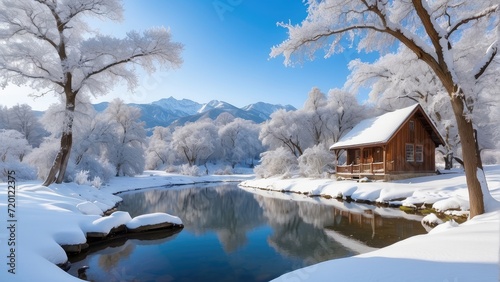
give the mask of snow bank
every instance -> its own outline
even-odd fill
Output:
[[[126,224],[127,228],[132,229],[136,229],[142,226],[153,225],[159,224],[167,222],[179,225],[182,225],[182,220],[178,217],[165,213],[150,213],[152,214],[147,214],[138,216],[131,220]]]
[[[0,253],[4,259],[1,264],[0,271],[0,281],[83,281],[68,274],[56,265],[67,262],[67,256],[61,245],[78,245],[86,243],[86,233],[109,233],[113,228],[121,225],[140,226],[153,223],[170,222],[176,224],[183,224],[179,218],[165,214],[156,214],[132,219],[127,212],[115,212],[107,217],[101,217],[103,212],[115,206],[122,199],[112,193],[151,187],[179,184],[189,184],[220,181],[237,181],[253,177],[246,175],[191,177],[168,174],[158,171],[148,171],[143,175],[136,177],[120,177],[112,179],[107,185],[97,189],[93,187],[72,183],[54,184],[49,187],[42,186],[39,181],[16,182],[16,200],[15,213],[8,219],[16,219],[15,226],[15,246],[8,246],[9,233],[1,231],[0,236]],[[5,211],[0,213],[0,221],[7,225],[7,183],[0,183],[0,210]],[[8,272],[9,267],[5,254],[10,254],[11,247],[15,247],[15,275]]]
[[[433,213],[427,215],[423,218],[422,218],[421,222],[431,226],[436,226],[443,223],[443,221],[437,217],[437,215]]]
[[[382,249],[352,257],[328,261],[293,271],[278,277],[276,281],[358,281],[497,281],[500,276],[500,262],[498,250],[500,249],[500,209],[498,200],[500,200],[500,165],[485,166],[486,178],[492,198],[486,198],[487,207],[496,207],[497,210],[474,218],[460,225],[453,220],[440,224],[425,235],[415,236]],[[398,199],[404,206],[414,206],[431,203],[436,210],[454,209],[465,210],[469,208],[467,187],[463,172],[410,179],[391,183],[358,183],[353,181],[317,180],[314,184],[306,179],[283,180],[277,179],[260,179],[242,182],[242,186],[294,192],[313,191],[313,195],[328,195],[334,197],[350,197],[359,200],[391,203]],[[300,194],[300,200],[313,201],[327,201],[322,198],[311,198]],[[424,217],[425,221],[440,223],[435,214]],[[363,246],[354,241],[353,250],[364,251]],[[385,208],[373,207],[374,212],[381,214]],[[350,205],[361,205],[357,203],[346,203]],[[462,214],[463,210],[452,212]],[[337,205],[345,205],[345,202]]]
[[[358,182],[351,180],[319,179],[297,178],[290,179],[266,178],[244,181],[240,185],[244,187],[264,189],[268,190],[306,194],[310,196],[327,196],[335,198],[350,198],[357,201],[366,202],[392,204],[398,204],[411,207],[419,207],[425,204],[433,204],[433,208],[439,211],[454,210],[466,211],[469,209],[468,194],[464,172],[457,173],[415,178],[392,182]],[[500,195],[500,165],[485,166],[488,186],[492,194]],[[499,207],[500,202],[492,200],[488,203],[488,207]]]
[[[110,233],[111,229],[127,224],[132,218],[130,216],[128,212],[118,211],[114,211],[110,216],[104,217],[99,218],[87,224],[84,224],[82,227],[83,230],[88,233],[94,232],[108,234]]]
[[[328,261],[290,272],[283,275],[274,280],[286,282],[295,281],[357,281],[485,281],[498,281],[499,274],[499,255],[500,211],[483,215],[474,217],[474,219],[455,227],[444,224],[437,230],[425,235],[415,236],[382,249],[352,257]]]

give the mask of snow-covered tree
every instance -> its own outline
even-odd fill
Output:
[[[211,119],[205,119],[193,123],[189,123],[181,127],[177,127],[173,133],[172,138],[172,146],[179,156],[187,161],[190,166],[201,164],[205,164],[208,159],[217,151],[219,142],[217,128]]]
[[[325,146],[325,144],[319,144],[305,150],[303,155],[298,158],[298,166],[301,173],[302,174],[307,177],[320,177],[324,175],[324,173],[331,172],[334,168],[331,166],[333,157],[331,152],[329,152],[328,147],[330,146]]]
[[[172,136],[170,129],[165,127],[158,126],[154,128],[152,136],[149,139],[148,146],[146,152],[146,169],[157,169],[168,164],[172,164],[175,160],[175,156],[171,148]]]
[[[326,124],[326,136],[323,142],[332,144],[337,142],[342,137],[346,134],[363,119],[370,117],[370,115],[366,106],[361,105],[355,95],[351,92],[339,89],[329,89],[326,108],[328,121]]]
[[[3,129],[7,129],[9,128],[9,124],[8,107],[6,106],[1,106],[0,104],[0,128]]]
[[[8,181],[9,171],[15,171],[15,177],[19,180],[29,180],[36,179],[36,170],[26,162],[24,157],[32,150],[32,147],[27,141],[21,133],[15,130],[0,129],[0,179],[4,181]]]
[[[0,132],[0,162],[7,162],[13,160],[22,161],[25,155],[31,151],[32,149],[31,145],[29,145],[27,140],[24,138],[23,134],[18,131],[14,130],[8,130],[2,129]]]
[[[268,147],[272,150],[282,147],[287,148],[291,153],[297,157],[301,155],[306,148],[314,145],[314,137],[307,130],[303,130],[309,125],[306,115],[303,111],[288,111],[281,109],[271,114],[270,119],[263,124],[259,137],[263,145]]]
[[[42,126],[35,115],[32,109],[29,105],[25,104],[18,105],[14,106],[7,111],[8,122],[5,128],[12,129],[16,130],[23,134],[23,135],[30,145],[34,147],[38,147],[41,143],[43,138],[46,134]]]
[[[104,114],[98,114],[90,102],[89,97],[84,95],[77,97],[74,115],[73,134],[74,144],[71,150],[71,156],[68,161],[68,167],[65,176],[65,181],[71,181],[75,179],[75,175],[80,171],[87,171],[90,178],[98,177],[102,180],[106,181],[116,174],[115,170],[109,163],[105,154],[108,148],[112,148],[116,143],[116,137],[115,123],[109,121]],[[56,154],[52,151],[57,145],[49,143],[57,142],[60,137],[62,130],[62,121],[65,116],[64,104],[53,104],[46,111],[42,117],[41,121],[46,130],[51,133],[50,138],[46,138],[41,145],[42,150],[35,149],[33,153],[28,156],[31,163],[38,168],[39,177],[46,178],[50,164],[46,165]],[[47,156],[43,156],[45,151]],[[45,160],[48,156],[49,160]]]
[[[313,138],[314,145],[321,143],[325,138],[328,120],[330,117],[330,113],[326,110],[327,100],[325,94],[321,92],[319,88],[315,87],[308,93],[308,98],[305,103],[302,109],[298,111],[303,112],[306,119],[307,126],[302,129],[307,130]]]
[[[298,169],[297,157],[289,150],[284,147],[279,147],[274,150],[270,150],[265,152],[261,154],[261,163],[255,167],[254,172],[260,177],[266,178],[271,176],[280,175],[284,177],[288,177]]]
[[[53,158],[56,156],[59,148],[58,142],[58,138],[51,136],[45,138],[38,148],[34,148],[25,158],[24,161],[37,169],[37,174],[39,179],[45,179],[47,176],[50,170]]]
[[[248,120],[244,120],[240,118],[236,118],[232,122],[228,123],[219,129],[219,135],[222,149],[225,160],[231,163],[232,168],[234,168],[236,164],[240,163],[249,159],[252,160],[262,152],[262,145],[259,139],[259,133],[260,129],[258,125],[253,122]]]
[[[485,212],[485,204],[493,201],[486,183],[474,130],[473,122],[477,117],[476,105],[481,102],[485,93],[481,90],[488,84],[499,84],[497,55],[500,42],[500,17],[498,0],[470,1],[434,1],[416,0],[406,1],[346,0],[308,0],[307,18],[299,25],[288,23],[280,23],[288,30],[289,38],[279,45],[272,48],[271,56],[285,55],[285,64],[290,65],[293,55],[313,57],[316,50],[326,48],[328,56],[344,50],[343,43],[350,40],[351,44],[356,42],[358,50],[372,51],[377,50],[383,52],[392,48],[398,42],[410,50],[435,73],[447,95],[455,118],[461,143],[467,183],[469,190],[470,218]]]
[[[228,124],[229,123],[234,121],[235,119],[235,118],[232,114],[227,112],[222,112],[224,113],[219,114],[215,120],[214,123],[218,126],[223,126]]]
[[[141,114],[140,109],[135,107],[126,105],[121,99],[114,99],[108,106],[104,112],[105,118],[105,124],[114,124],[113,129],[115,137],[113,143],[107,149],[107,155],[109,162],[115,166],[117,176],[122,175],[132,176],[143,172],[145,165],[145,159],[143,146],[146,142],[146,133],[144,127],[144,122],[139,121]]]
[[[45,182],[46,186],[54,182],[62,183],[68,162],[73,141],[73,126],[76,98],[82,93],[90,93],[95,96],[107,93],[118,80],[125,80],[131,90],[138,84],[136,68],[141,67],[151,74],[158,67],[178,67],[181,63],[180,53],[183,46],[171,41],[171,34],[166,28],[160,27],[147,30],[141,33],[134,31],[130,32],[122,39],[100,34],[90,29],[86,23],[90,17],[113,20],[121,20],[124,11],[120,0],[71,0],[65,1],[1,0],[0,5],[0,76],[1,84],[29,85],[36,90],[40,90],[44,93],[54,92],[61,95],[65,110],[64,126],[60,139],[60,148]]]

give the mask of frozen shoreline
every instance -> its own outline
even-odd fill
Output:
[[[67,256],[61,245],[77,245],[86,243],[86,232],[101,232],[105,234],[115,227],[122,224],[130,224],[131,228],[136,227],[139,220],[139,225],[154,224],[167,219],[175,223],[179,223],[178,218],[160,214],[133,221],[127,213],[119,212],[114,217],[102,217],[103,212],[112,208],[122,199],[115,194],[128,191],[173,185],[185,185],[212,182],[225,182],[246,180],[253,176],[242,175],[193,177],[166,173],[159,171],[147,171],[142,175],[135,177],[115,177],[106,185],[99,189],[86,185],[80,185],[73,183],[54,184],[48,187],[42,186],[40,181],[15,182],[15,188],[15,208],[12,212],[13,218],[7,213],[9,200],[7,183],[0,183],[0,222],[4,225],[0,234],[0,252],[1,258],[0,281],[83,281],[60,269],[57,265],[67,263]],[[12,226],[11,230],[6,228]]]
[[[492,201],[491,206],[495,206],[494,210],[459,225],[449,222],[439,225],[428,234],[415,236],[378,250],[352,257],[327,261],[284,274],[273,281],[379,281],[497,281],[500,277],[500,204]],[[258,189],[303,194],[310,196],[327,196],[335,198],[350,198],[356,201],[361,201],[417,207],[424,204],[431,205],[438,211],[454,210],[451,214],[464,214],[469,207],[468,194],[463,173],[457,173],[409,179],[390,183],[380,182],[359,183],[352,181],[337,181],[329,179],[306,179],[300,178],[284,179],[274,178],[243,181],[242,186]],[[500,165],[486,166],[486,176],[491,194],[496,200],[500,200]]]
[[[10,252],[8,244],[10,234],[0,233],[0,251],[4,261],[0,270],[0,281],[83,281],[58,268],[56,264],[65,262],[67,257],[60,244],[78,244],[85,241],[84,231],[88,230],[88,225],[102,217],[98,214],[112,207],[122,199],[116,194],[121,192],[172,185],[182,185],[215,182],[235,182],[244,181],[244,185],[259,185],[278,190],[317,192],[324,193],[328,191],[334,195],[340,191],[350,194],[353,199],[390,199],[396,196],[400,198],[405,195],[415,203],[422,200],[446,203],[464,199],[466,189],[463,175],[443,175],[411,180],[412,183],[357,183],[355,189],[347,182],[336,182],[336,186],[321,179],[252,179],[253,175],[241,175],[193,177],[170,174],[158,171],[146,171],[143,175],[135,177],[123,177],[113,178],[110,183],[100,189],[84,185],[69,183],[43,187],[39,181],[17,183],[16,189],[15,274],[9,273],[8,256]],[[342,273],[336,273],[334,277],[344,277],[349,280],[359,277],[358,281],[373,280],[396,280],[421,281],[423,276],[427,278],[435,276],[437,281],[457,277],[460,281],[472,277],[466,271],[485,274],[480,278],[489,279],[498,275],[498,263],[500,212],[491,212],[454,228],[444,224],[428,235],[416,236],[380,250],[362,255],[344,259],[329,261],[285,274],[278,279],[282,281],[290,281],[323,280],[332,277],[331,270],[340,267]],[[488,167],[486,173],[491,192],[496,199],[500,199],[500,165]],[[2,183],[0,193],[0,220],[5,226],[1,228],[7,231],[7,183]],[[392,272],[384,271],[389,264],[394,265]],[[419,272],[410,268],[416,263]],[[441,268],[447,276],[438,273]],[[354,271],[361,268],[365,271]]]

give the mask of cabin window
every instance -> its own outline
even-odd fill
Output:
[[[405,154],[407,163],[408,162],[413,162],[414,160],[414,145],[412,144],[406,144],[405,149]]]
[[[409,120],[409,140],[410,138],[409,142],[415,142],[415,123],[412,119],[410,122]]]
[[[423,162],[424,158],[423,157],[423,145],[416,145],[415,148],[415,161],[418,162]]]

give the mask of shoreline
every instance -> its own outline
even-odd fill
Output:
[[[353,199],[366,199],[376,201],[386,199],[393,201],[405,195],[407,205],[424,199],[428,202],[442,203],[441,207],[449,207],[453,201],[458,201],[463,198],[466,187],[463,175],[443,175],[426,178],[412,179],[406,182],[384,183],[375,182],[367,183],[354,183],[321,179],[270,179],[253,179],[253,175],[210,176],[194,177],[169,174],[161,171],[147,171],[142,175],[135,177],[119,177],[111,179],[109,183],[100,189],[88,186],[71,183],[58,184],[47,187],[41,186],[41,181],[19,183],[16,191],[19,226],[16,239],[20,244],[16,250],[17,268],[15,274],[8,273],[5,264],[0,273],[0,281],[27,281],[35,279],[47,281],[83,281],[60,269],[57,265],[68,261],[68,257],[61,245],[81,244],[87,241],[86,232],[93,231],[89,224],[94,221],[104,218],[101,214],[115,206],[121,199],[118,195],[123,192],[129,192],[165,186],[169,187],[219,182],[233,182],[252,183],[274,191],[281,190],[288,192],[308,192],[308,195],[319,194],[328,194],[338,196],[342,191],[342,198],[349,196]],[[487,179],[494,197],[500,200],[500,165],[487,167]],[[498,230],[489,228],[487,232],[489,243],[491,237],[498,238]],[[0,238],[0,252],[8,254],[4,238]],[[474,219],[458,226],[455,230],[481,221]],[[428,244],[435,238],[427,235],[419,236]],[[7,189],[0,189],[0,198],[7,199]],[[479,257],[461,257],[467,261],[481,261]],[[476,243],[462,237],[466,247]],[[0,221],[7,222],[6,213],[0,213]],[[458,202],[461,208],[467,207],[466,202]],[[490,254],[492,246],[488,250],[488,261],[492,261]],[[6,201],[1,201],[0,206],[6,207]],[[356,256],[346,261],[357,261]],[[381,254],[391,251],[384,248]],[[306,197],[314,200],[318,197]],[[492,226],[488,221],[485,226]],[[397,258],[399,251],[395,251]],[[439,194],[440,198],[433,196]],[[498,258],[494,261],[498,264]]]

